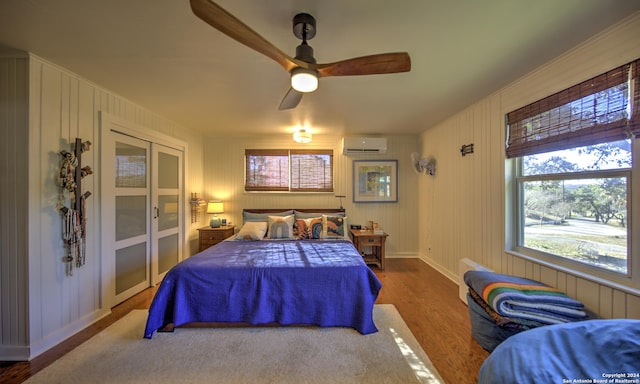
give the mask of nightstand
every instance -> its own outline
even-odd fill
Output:
[[[371,230],[358,230],[350,229],[350,236],[355,247],[362,256],[366,264],[371,264],[376,265],[379,269],[384,270],[385,266],[385,242],[387,235],[386,233],[380,234],[376,234]]]
[[[226,226],[221,226],[217,228],[205,227],[198,229],[199,233],[199,251],[202,251],[220,242],[233,235],[234,235],[235,225],[228,225]]]

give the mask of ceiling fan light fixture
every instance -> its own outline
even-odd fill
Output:
[[[304,129],[301,129],[293,133],[293,139],[298,143],[308,143],[312,141],[312,134]]]
[[[292,88],[299,92],[305,93],[312,92],[316,90],[318,86],[318,74],[316,70],[298,67],[291,70],[291,84]]]

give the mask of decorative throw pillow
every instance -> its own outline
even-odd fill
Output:
[[[267,237],[270,239],[289,239],[294,238],[293,233],[294,215],[287,216],[268,216],[268,226]]]
[[[298,231],[297,238],[298,240],[307,239],[320,239],[322,236],[323,228],[322,217],[314,217],[316,218],[300,219],[296,220],[296,226]]]
[[[246,222],[242,227],[238,233],[236,237],[237,239],[246,240],[262,240],[264,237],[267,230],[267,222]]]
[[[348,217],[322,215],[323,231],[323,237],[329,239],[348,239],[347,226],[346,222]]]

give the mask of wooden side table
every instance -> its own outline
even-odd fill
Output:
[[[235,225],[228,225],[226,226],[221,226],[217,228],[212,228],[208,226],[198,229],[199,233],[199,250],[200,252],[220,242],[233,235],[234,235]]]
[[[371,230],[358,230],[350,229],[350,235],[355,247],[362,256],[366,264],[376,265],[379,269],[384,270],[385,266],[385,241],[388,234],[385,233],[381,234],[376,234]]]

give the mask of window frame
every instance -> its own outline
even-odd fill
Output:
[[[335,189],[334,168],[334,160],[333,149],[245,149],[244,164],[244,191],[247,193],[285,193],[289,194],[294,193],[334,193]],[[287,186],[272,187],[263,185],[250,185],[248,188],[249,174],[249,167],[248,162],[251,155],[258,156],[287,156]],[[292,158],[302,155],[324,155],[329,156],[329,165],[324,167],[328,169],[329,180],[323,179],[324,187],[316,188],[300,187],[301,182],[295,187],[293,173],[295,169]],[[330,183],[330,188],[325,185]]]
[[[640,224],[640,175],[640,59],[631,63],[630,80],[630,95],[629,99],[630,109],[626,131],[630,133],[632,161],[631,168],[588,171],[580,171],[540,175],[523,175],[523,156],[554,151],[551,150],[533,153],[513,155],[506,154],[505,180],[507,189],[506,204],[505,252],[526,259],[541,265],[635,294],[640,293],[640,238],[638,231]],[[524,182],[544,180],[562,180],[590,178],[605,178],[608,177],[626,177],[627,183],[627,274],[625,274],[590,265],[561,256],[548,253],[523,246],[525,225]],[[509,134],[508,115],[514,112],[505,113],[505,129],[508,140]],[[578,144],[559,149],[577,148],[583,145]]]
[[[632,236],[633,232],[633,213],[631,201],[632,197],[633,169],[624,169],[585,171],[538,175],[522,175],[523,159],[519,157],[512,160],[514,180],[512,195],[512,224],[511,245],[507,247],[507,251],[534,261],[539,262],[557,269],[565,270],[574,274],[577,272],[584,276],[593,277],[632,288],[640,288],[640,284],[637,277],[638,273],[634,273],[634,268],[640,260],[636,255],[634,259]],[[623,177],[627,179],[627,201],[628,207],[627,228],[627,270],[625,274],[573,260],[567,257],[546,252],[524,246],[525,216],[524,191],[524,183],[534,181],[559,180],[592,179],[610,178],[613,177]]]

